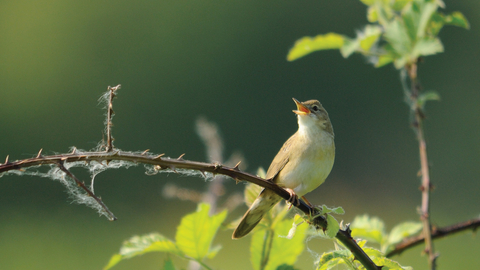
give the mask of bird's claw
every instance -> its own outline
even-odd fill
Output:
[[[287,188],[286,190],[290,195],[289,199],[286,201],[289,202],[291,204],[290,207],[293,205],[297,206],[297,208],[300,204],[300,201],[298,197],[295,192],[291,189]]]

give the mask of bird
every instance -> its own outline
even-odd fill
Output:
[[[288,202],[298,205],[299,203],[298,198],[301,197],[307,204],[312,205],[305,199],[304,195],[314,190],[323,183],[331,171],[334,163],[335,155],[334,132],[329,116],[327,112],[318,100],[312,100],[301,102],[294,98],[293,99],[298,109],[292,111],[297,115],[298,129],[284,144],[273,160],[267,171],[266,179],[272,181],[281,187],[286,189],[290,194],[290,198]],[[265,214],[279,202],[283,199],[270,189],[263,189],[242,218],[232,235],[232,239],[237,239],[246,236],[261,220]]]

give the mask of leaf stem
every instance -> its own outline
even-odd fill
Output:
[[[260,264],[260,270],[264,270],[266,267],[268,263],[271,250],[273,242],[274,232],[272,229],[268,228],[265,233],[265,237],[262,250],[262,254]]]

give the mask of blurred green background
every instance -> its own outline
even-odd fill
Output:
[[[405,220],[419,220],[416,209],[420,202],[417,142],[409,126],[408,109],[404,102],[398,73],[391,65],[377,70],[356,54],[345,61],[337,51],[318,52],[291,63],[285,61],[287,52],[300,37],[333,31],[351,36],[366,23],[365,6],[358,1],[237,1],[233,2],[180,0],[176,1],[0,1],[0,156],[10,155],[10,160],[33,157],[41,147],[46,155],[66,151],[72,146],[91,150],[102,138],[104,112],[97,100],[109,85],[123,84],[115,103],[114,134],[116,147],[134,151],[147,149],[174,157],[186,152],[185,159],[207,161],[204,146],[195,132],[194,121],[201,115],[219,124],[226,146],[226,158],[237,149],[243,153],[250,173],[260,166],[267,167],[282,144],[297,128],[292,97],[302,100],[319,99],[330,114],[335,129],[337,153],[335,166],[326,183],[307,196],[311,202],[343,207],[347,213],[343,218],[350,223],[356,215],[367,213],[385,219],[388,229]],[[100,269],[119,248],[122,241],[134,235],[158,231],[173,239],[181,216],[196,209],[194,203],[162,198],[162,189],[167,182],[203,191],[207,184],[201,179],[168,175],[146,176],[142,167],[109,171],[97,176],[95,190],[120,220],[111,223],[85,206],[72,204],[61,184],[43,178],[7,176],[0,178],[0,269]],[[446,1],[448,11],[462,11],[471,24],[471,30],[445,26],[440,35],[445,47],[445,53],[426,58],[419,68],[420,79],[425,89],[438,91],[443,100],[427,104],[426,132],[433,185],[437,188],[431,197],[431,219],[435,225],[444,226],[478,216],[480,177],[480,51],[478,47],[480,40],[480,2],[476,0]],[[441,256],[438,262],[442,269],[474,268],[480,266],[480,242],[468,232],[435,242]],[[210,264],[217,269],[249,269],[249,239],[230,241],[231,231],[220,231],[216,241],[225,247]],[[115,269],[159,269],[165,255],[149,254],[119,264]],[[418,269],[426,269],[426,261],[419,246],[394,259]],[[331,241],[314,239],[307,244],[309,248],[319,253],[334,248]],[[314,257],[306,251],[297,266],[312,270]],[[245,186],[228,179],[226,183],[228,194],[242,191]],[[242,206],[228,216],[230,220],[242,215],[246,208]]]

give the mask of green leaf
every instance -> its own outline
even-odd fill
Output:
[[[351,254],[350,251],[346,250],[337,250],[335,251],[327,252],[323,254],[322,255],[319,260],[317,270],[327,270],[331,269],[336,266],[338,266],[342,264],[346,264],[347,260],[348,261]]]
[[[417,103],[419,107],[423,109],[424,108],[427,101],[432,100],[440,100],[440,98],[439,94],[433,91],[429,91],[421,94],[419,96],[417,100]]]
[[[421,9],[421,12],[418,24],[418,27],[416,35],[417,38],[421,38],[425,36],[426,36],[426,34],[427,26],[430,20],[437,9],[438,8],[438,4],[433,2],[428,2],[424,3]]]
[[[196,212],[183,217],[179,226],[178,226],[175,238],[178,247],[184,254],[197,260],[201,260],[206,257],[210,250],[210,246],[217,231],[221,224],[226,219],[227,212],[225,211],[210,217],[209,214],[210,205],[203,203],[199,204]]]
[[[369,257],[380,258],[384,257],[384,254],[380,251],[376,249],[367,247],[365,248],[363,248],[363,250]]]
[[[418,40],[418,41],[412,50],[412,56],[413,58],[417,58],[420,56],[424,56],[436,54],[442,52],[443,52],[444,49],[440,39],[436,38],[425,38]]]
[[[384,37],[396,54],[403,56],[408,54],[411,51],[412,45],[409,35],[405,26],[403,22],[397,19],[395,19],[386,25]]]
[[[378,15],[377,11],[376,6],[369,6],[367,10],[367,20],[371,23],[377,22],[378,20]]]
[[[357,242],[358,246],[362,248],[366,245],[367,241],[368,240],[362,239],[361,240],[357,240]]]
[[[308,228],[308,224],[304,223],[297,226],[296,229],[295,237],[289,239],[285,237],[289,232],[292,225],[292,219],[286,219],[281,222],[276,224],[275,229],[276,234],[273,240],[269,261],[267,265],[266,270],[271,269],[276,269],[279,265],[286,264],[293,265],[296,261],[298,257],[303,251],[305,246],[304,241],[306,235],[306,231]]]
[[[439,12],[435,12],[432,16],[428,26],[427,29],[428,34],[433,37],[438,35],[438,34],[443,27],[445,23],[445,15]]]
[[[392,6],[393,9],[397,11],[401,11],[408,3],[412,2],[412,0],[395,0]]]
[[[345,58],[347,58],[356,51],[360,48],[360,43],[358,39],[353,40],[345,37],[343,45],[340,49],[340,51],[341,55]]]
[[[296,268],[293,267],[295,266],[285,264],[278,266],[276,270],[299,270]]]
[[[368,6],[370,6],[374,4],[376,0],[360,0],[362,3]]]
[[[104,269],[109,269],[115,265],[122,260],[127,259],[144,254],[148,252],[165,252],[182,256],[182,252],[178,249],[174,242],[170,240],[162,235],[157,233],[153,233],[147,235],[139,236],[135,236],[128,240],[124,242],[120,250],[119,254],[115,254]]]
[[[305,222],[297,226],[295,236],[291,239],[286,238],[292,225],[292,219],[286,219],[275,224],[273,230],[258,230],[253,233],[252,240],[250,248],[251,260],[254,269],[259,269],[262,258],[262,254],[268,254],[269,258],[265,270],[272,270],[277,269],[277,267],[284,264],[293,265],[304,248],[304,240],[308,226]],[[270,245],[264,241],[272,241]],[[269,245],[271,249],[264,251],[264,248],[268,249]]]
[[[387,43],[379,50],[379,55],[377,59],[376,58],[376,63],[374,60],[375,66],[376,68],[381,67],[390,63],[394,61],[398,58],[398,56],[395,52],[395,51],[391,45]]]
[[[425,1],[419,1],[417,0],[412,2],[403,10],[402,14],[402,18],[408,34],[412,42],[415,42],[418,38],[422,38],[426,36],[429,32],[428,27],[432,17],[435,14],[438,7],[438,3]]]
[[[337,234],[340,228],[338,221],[331,215],[326,214],[328,215],[326,216],[327,220],[327,228],[325,232],[325,235],[329,238],[334,238]]]
[[[346,263],[345,262],[344,259],[340,258],[333,258],[325,263],[318,266],[317,269],[318,270],[328,270],[333,269],[333,268],[341,265]]]
[[[420,11],[421,13],[420,7],[418,1],[413,1],[402,13],[402,17],[405,28],[411,41],[415,40],[417,35],[419,22],[420,20]]]
[[[385,53],[387,54],[381,54],[378,58],[376,64],[375,62],[375,67],[381,67],[386,65],[394,61],[395,60],[395,56],[391,54]]]
[[[396,58],[395,59],[393,63],[396,69],[401,69],[405,67],[405,66],[411,59],[408,55],[404,55]]]
[[[330,208],[325,205],[322,205],[321,210],[321,214],[324,214],[333,213],[342,215],[346,213],[345,212],[343,208],[341,207]]]
[[[314,38],[310,37],[304,37],[295,42],[294,46],[289,52],[287,56],[287,61],[293,61],[313,52],[321,50],[334,49],[338,49],[342,47],[344,42],[344,36],[334,33],[328,33],[324,35],[318,35]]]
[[[446,24],[452,25],[468,29],[470,28],[469,22],[468,21],[462,13],[458,11],[456,11],[446,16],[445,21]]]
[[[253,231],[250,245],[250,260],[254,269],[256,270],[260,269],[260,265],[262,260],[262,255],[264,254],[264,250],[262,249],[266,248],[266,246],[263,242],[268,241],[269,235],[271,233],[273,233],[269,230],[264,230],[266,229],[261,230],[257,229],[258,230]]]
[[[380,265],[382,266],[382,270],[410,270],[413,268],[409,267],[403,267],[397,262],[387,258],[383,257],[375,257],[373,260],[376,265]]]
[[[362,216],[357,216],[354,220],[351,225],[352,231],[352,237],[357,237],[362,238],[381,244],[386,240],[386,236],[384,224],[379,218],[375,217],[370,218],[367,214]]]
[[[163,268],[163,270],[176,270],[176,269],[171,258],[167,258],[169,259],[165,260]]]
[[[399,243],[404,239],[408,237],[412,236],[418,233],[422,230],[422,226],[423,227],[421,222],[403,222],[403,223],[396,225],[391,231],[388,238],[388,244],[391,245],[395,245]]]
[[[382,28],[378,26],[374,25],[367,25],[364,30],[361,34],[359,34],[360,45],[361,49],[367,52],[371,49],[373,45],[377,42],[379,38],[382,33]]]
[[[114,254],[116,255],[113,255],[108,263],[103,269],[106,270],[111,268],[121,261],[123,258],[123,256],[119,254]]]

